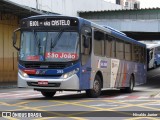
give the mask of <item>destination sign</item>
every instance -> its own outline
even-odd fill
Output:
[[[56,27],[60,26],[62,27],[65,26],[63,27],[72,26],[78,26],[78,20],[76,19],[46,19],[48,20],[44,19],[35,19],[37,20],[33,19],[35,20],[22,21],[22,27],[54,27],[58,26]]]

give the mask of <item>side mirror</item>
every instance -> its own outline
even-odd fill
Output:
[[[16,46],[17,40],[17,36],[16,32],[17,32],[21,29],[19,28],[15,30],[12,37],[13,43],[13,45],[15,48],[16,49],[19,51],[21,49]]]
[[[90,40],[90,38],[86,36],[84,36],[84,45],[83,43],[84,48],[89,48]]]

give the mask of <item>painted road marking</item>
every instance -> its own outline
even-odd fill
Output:
[[[160,98],[160,93],[156,95],[155,98]]]
[[[138,104],[132,103],[127,103],[123,100],[123,104],[122,102],[121,100],[99,100],[98,103],[102,102],[101,101],[105,102],[103,101],[108,102],[112,102],[109,104],[113,105],[111,104],[116,104],[114,105],[118,104],[122,105],[122,104],[124,105],[123,106],[112,108],[113,107],[109,108],[101,108],[101,106],[91,106],[82,104],[82,103],[87,102],[92,102],[89,100],[83,100],[83,102],[78,101],[80,102],[75,101],[77,102],[63,101],[55,100],[50,102],[55,102],[60,104],[69,105],[74,105],[78,107],[78,106],[87,108],[91,108],[94,110],[92,111],[87,111],[87,113],[92,113],[92,112],[100,110],[105,111],[112,111],[116,113],[117,113],[126,114],[123,112],[121,113],[121,111],[115,111],[118,109],[124,110],[122,109],[128,107],[139,107],[150,110],[158,110],[160,109],[149,107],[144,106],[147,105],[151,104],[158,103],[160,102],[160,100],[152,100],[148,101],[144,100],[142,100],[146,102],[144,103],[136,103]],[[15,106],[21,107],[22,110],[26,110],[30,109],[34,111],[34,110],[39,111],[46,111],[41,108],[31,107],[24,106],[23,104],[13,104],[11,105],[4,102],[2,102],[8,106],[12,106],[17,105]],[[70,119],[75,119],[74,117],[70,117],[72,116],[80,114],[83,114],[81,111],[80,113],[72,114],[66,116],[67,117],[72,118]],[[65,116],[64,114],[55,114],[58,116]],[[107,103],[105,104],[100,104],[103,105],[107,105]],[[30,100],[28,100],[31,102],[34,102]],[[96,100],[91,100],[94,101],[98,101]],[[80,120],[80,118],[77,118],[77,120],[79,119]],[[50,107],[52,106],[47,106]],[[83,113],[85,114],[86,112]],[[47,101],[49,101],[48,99]],[[139,101],[141,101],[140,99]],[[14,111],[13,109],[12,111]]]
[[[29,90],[23,91],[25,90],[20,90],[22,91],[12,91],[4,93],[5,92],[1,93],[0,94],[0,99],[15,99],[34,98],[43,97],[43,95],[41,95],[41,93],[37,91]],[[129,95],[119,95],[115,96],[109,95],[111,96],[107,95],[109,96],[103,96],[103,95],[99,97],[99,99],[102,98],[110,100],[111,99],[128,99],[126,100],[131,99],[135,99],[133,100],[140,99],[150,99],[150,96],[136,96],[131,94]],[[82,93],[72,92],[68,92],[64,91],[66,92],[57,92],[55,96],[62,96],[73,95],[77,95]],[[152,98],[158,98],[160,95],[156,96]]]
[[[95,105],[89,105],[91,106],[95,106],[100,107],[103,106],[101,107],[106,106],[113,107],[118,106],[120,105],[110,104],[97,104]]]

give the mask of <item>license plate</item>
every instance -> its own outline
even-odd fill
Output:
[[[38,85],[43,86],[47,86],[48,85],[48,81],[38,81]]]

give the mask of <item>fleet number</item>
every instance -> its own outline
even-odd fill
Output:
[[[63,72],[63,70],[57,70],[57,74],[58,73],[62,74]]]

